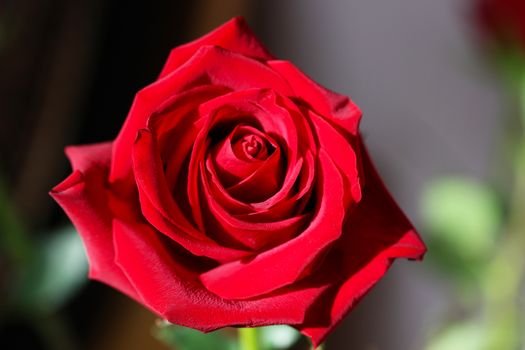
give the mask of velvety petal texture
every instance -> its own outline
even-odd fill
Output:
[[[372,164],[359,133],[360,109],[347,97],[330,91],[311,80],[290,62],[275,60],[254,36],[241,18],[235,18],[202,38],[174,49],[157,81],[138,92],[122,129],[113,142],[86,146],[70,147],[66,150],[74,172],[50,192],[72,220],[84,242],[90,262],[90,276],[119,289],[170,322],[206,331],[228,326],[292,325],[311,338],[314,344],[321,342],[361,298],[383,275],[396,258],[421,259],[426,249],[416,232],[386,190]]]

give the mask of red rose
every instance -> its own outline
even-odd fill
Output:
[[[202,38],[173,50],[158,80],[138,93],[118,137],[112,142],[66,148],[75,172],[50,192],[73,221],[84,241],[90,261],[90,276],[122,291],[172,323],[207,331],[227,326],[256,326],[288,323],[319,343],[386,271],[395,257],[421,259],[426,247],[382,184],[367,154],[358,131],[361,112],[353,102],[316,84],[289,62],[274,59],[254,36],[242,19],[236,18]]]
[[[517,46],[525,50],[525,1],[521,0],[476,0],[475,5],[475,13],[476,19],[479,24],[480,28],[485,36],[496,44],[504,46]]]

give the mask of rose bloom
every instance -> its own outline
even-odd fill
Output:
[[[202,38],[173,49],[158,79],[137,94],[125,123],[114,141],[91,145],[67,147],[66,151],[74,172],[50,193],[72,220],[83,240],[90,263],[90,277],[116,288],[171,322],[206,332],[227,326],[292,325],[318,345],[383,275],[395,258],[421,259],[426,249],[417,233],[386,190],[371,162],[358,130],[361,111],[352,101],[315,83],[290,62],[276,59],[261,45],[241,18],[235,18]]]
[[[475,18],[481,31],[485,38],[498,46],[509,47],[521,47],[521,50],[525,50],[525,0],[476,0],[474,4],[474,10]]]

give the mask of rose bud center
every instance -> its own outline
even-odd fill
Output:
[[[252,162],[263,161],[272,155],[276,147],[270,139],[269,141],[267,135],[256,128],[245,125],[238,125],[231,133],[226,140],[231,148],[234,157],[240,160],[251,163]]]
[[[257,158],[257,156],[263,147],[265,148],[263,142],[260,137],[256,135],[251,134],[243,137],[241,142],[245,152],[250,156]]]
[[[271,137],[255,127],[244,124],[239,124],[223,140],[211,147],[210,159],[220,182],[234,197],[249,201],[257,201],[268,197],[276,191],[282,181],[282,172],[281,155],[278,144]],[[257,192],[251,188],[258,188]]]
[[[268,144],[268,142],[264,139],[264,135],[260,135],[251,133],[249,133],[243,136],[242,136],[235,141],[232,140],[233,144],[232,146],[235,154],[239,157],[248,161],[264,160],[268,158],[269,152],[273,152],[274,147]]]

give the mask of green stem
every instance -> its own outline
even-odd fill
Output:
[[[520,339],[520,324],[524,321],[519,310],[519,299],[525,271],[525,256],[522,251],[525,244],[525,103],[525,83],[519,86],[519,99],[521,119],[523,121],[522,128],[519,138],[514,142],[515,148],[513,168],[513,175],[514,179],[511,195],[507,225],[504,229],[502,241],[495,255],[488,268],[487,278],[485,282],[485,301],[487,309],[488,335],[485,349],[516,349],[525,339]]]
[[[525,129],[525,69],[522,69],[524,70],[519,72],[518,91],[518,102],[519,112],[521,120],[522,125],[522,129]]]
[[[240,350],[258,350],[260,349],[259,344],[258,333],[257,328],[240,328],[238,331]]]

